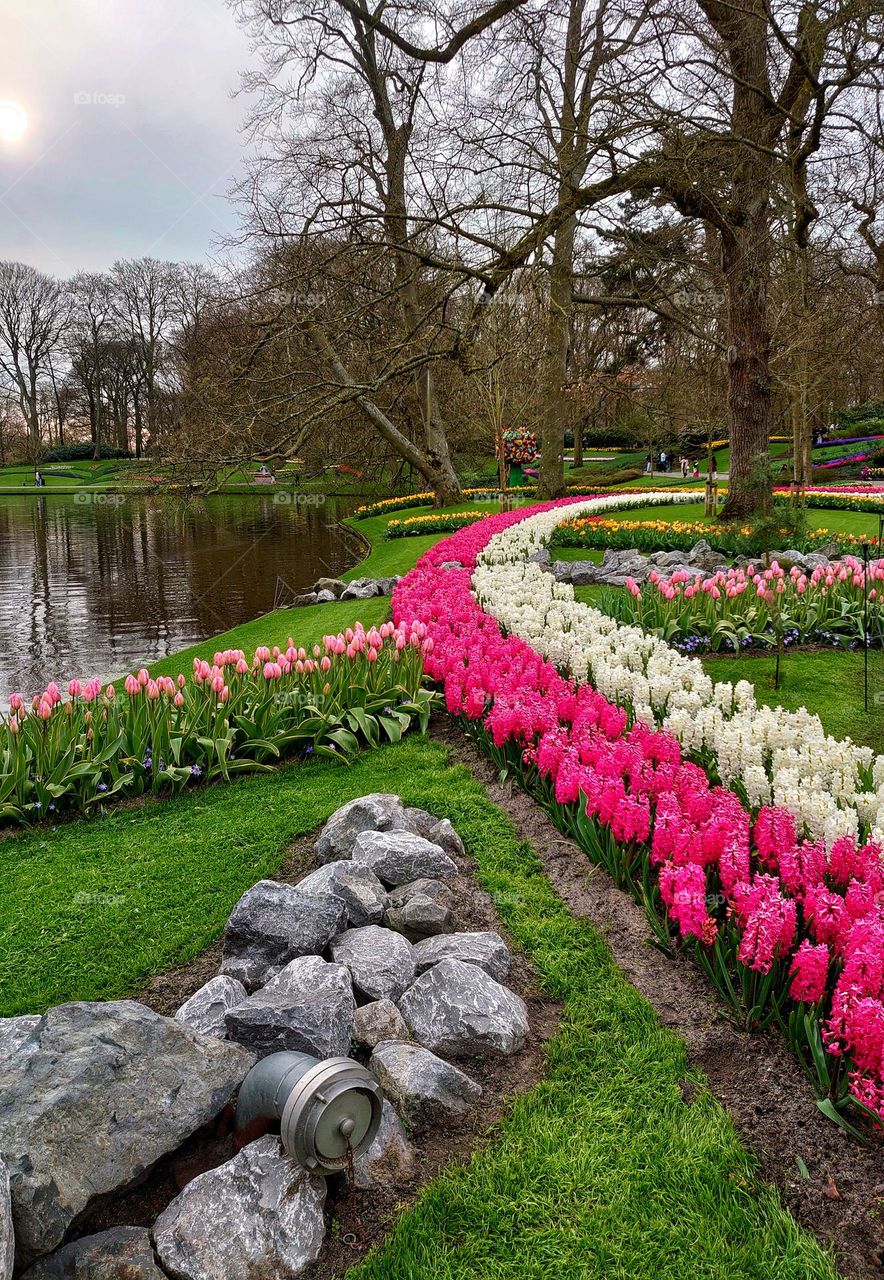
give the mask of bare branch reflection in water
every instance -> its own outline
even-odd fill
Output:
[[[358,559],[361,549],[336,523],[355,503],[330,500],[322,505],[274,504],[271,495],[215,496],[184,500],[167,495],[150,495],[113,503],[77,503],[70,497],[0,498],[0,700],[15,689],[30,694],[52,679],[98,675],[107,679],[271,610],[277,576],[281,576],[297,590],[305,590],[322,574],[339,574]]]

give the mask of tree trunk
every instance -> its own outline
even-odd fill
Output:
[[[560,227],[555,236],[550,274],[549,299],[545,330],[539,497],[553,498],[561,495],[565,489],[563,455],[564,431],[568,413],[568,403],[565,388],[567,380],[571,322],[573,253],[576,222],[573,218]]]
[[[583,466],[583,426],[582,419],[579,419],[574,428],[574,459],[573,464],[575,470]]]
[[[420,375],[421,410],[425,431],[427,460],[433,472],[434,506],[441,507],[457,501],[460,497],[462,490],[451,460],[447,437],[439,410],[432,372],[430,366],[424,366]]]
[[[722,259],[727,288],[728,421],[730,444],[728,495],[722,514],[723,519],[742,519],[769,511],[771,504],[769,453],[771,394],[770,357],[771,341],[768,318],[768,286],[770,267],[767,203],[762,209],[747,218],[746,224],[724,234]]]
[[[134,405],[135,445],[136,458],[141,459],[143,451],[143,437],[142,414],[140,397],[136,395]]]

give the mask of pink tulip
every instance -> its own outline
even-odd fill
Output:
[[[179,691],[175,693],[173,701],[175,706],[179,708],[184,705],[184,698],[181,692]]]
[[[81,686],[79,681],[73,678],[68,685],[68,692],[71,697],[76,697],[80,695],[81,691]]]
[[[137,676],[138,683],[143,687],[146,686],[150,678],[148,671],[144,667],[138,671]]]

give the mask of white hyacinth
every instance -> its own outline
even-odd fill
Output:
[[[795,712],[758,705],[750,682],[714,684],[699,659],[679,654],[661,640],[576,601],[572,585],[559,581],[528,558],[548,543],[558,523],[578,516],[643,505],[694,501],[695,494],[645,493],[589,499],[535,515],[494,536],[479,556],[472,582],[477,601],[508,631],[517,635],[579,681],[590,681],[607,699],[628,707],[635,718],[663,728],[678,738],[687,753],[708,758],[723,784],[740,786],[753,806],[774,802],[791,811],[810,837],[824,839],[830,844],[841,835],[879,837],[884,828],[884,758],[846,739],[839,741],[826,733],[819,718],[802,708]]]

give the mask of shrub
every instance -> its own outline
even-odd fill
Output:
[[[95,446],[90,442],[54,446],[46,451],[43,456],[43,463],[93,460],[95,456]],[[119,459],[132,457],[128,450],[122,450],[101,442],[99,446],[98,455],[100,459]]]

